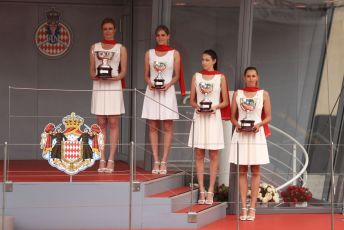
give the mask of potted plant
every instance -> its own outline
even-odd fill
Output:
[[[228,202],[228,199],[229,187],[223,184],[219,185],[216,185],[215,187],[214,196],[214,200],[220,202]]]
[[[288,202],[290,204],[295,205],[295,207],[305,207],[307,206],[307,202],[311,200],[312,196],[312,194],[309,190],[308,188],[300,186],[299,186],[292,185],[288,186],[286,190],[281,193],[284,202]]]
[[[279,194],[273,185],[265,183],[261,183],[259,189],[258,198],[257,196],[257,201],[261,203],[261,206],[266,207],[267,207],[269,203],[278,203],[280,202],[280,198]],[[248,190],[248,195],[250,199],[251,196],[251,190]]]

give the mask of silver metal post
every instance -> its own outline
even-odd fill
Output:
[[[293,178],[296,176],[297,172],[297,167],[296,169],[297,163],[297,159],[296,161],[297,155],[296,148],[296,144],[293,144],[293,161],[291,162],[293,162],[292,166],[293,164],[292,170],[293,168]],[[293,185],[296,185],[297,183],[297,182],[295,179],[293,182]]]
[[[134,150],[134,143],[132,140],[130,143],[130,173],[129,190],[129,229],[131,230],[132,228],[132,204],[133,190],[134,172],[134,164],[133,160]]]
[[[7,147],[7,142],[5,142],[4,145],[4,161],[3,178],[3,188],[2,205],[2,229],[5,229],[5,209],[6,195],[5,197],[6,191],[7,173],[7,157],[8,151]]]
[[[134,142],[137,143],[137,138],[136,140],[137,136],[136,137],[137,129],[137,90],[135,87],[134,104],[134,117],[135,115],[134,124]],[[134,175],[134,179],[135,181],[137,180],[136,165],[136,145],[135,147],[133,156],[134,158],[134,167],[133,171]]]
[[[240,187],[239,181],[240,177],[239,179],[239,172],[240,174],[239,167],[240,169],[239,160],[239,144],[237,141],[237,166],[236,164],[237,170],[237,208],[236,206],[237,210],[236,209],[237,213],[237,224],[236,222],[237,228],[235,229],[239,230],[240,226],[239,222],[240,220],[240,190],[239,185]]]
[[[194,142],[194,120],[192,120],[192,157],[191,174],[191,191],[190,206],[188,214],[188,222],[191,223],[197,223],[197,214],[194,210],[193,212],[193,199],[194,181],[194,167],[195,161],[194,163],[195,156],[194,158],[195,153]]]
[[[334,144],[335,143],[331,142],[331,150],[330,154],[331,160],[331,184],[330,188],[331,192],[330,196],[331,208],[331,229],[334,230],[335,219],[334,218],[334,202],[335,194],[334,177]]]
[[[193,197],[194,181],[194,172],[195,156],[194,139],[194,132],[195,126],[194,128],[195,123],[194,125],[194,119],[192,122],[192,158],[191,175],[191,192],[190,207],[189,212],[192,212],[193,206]]]

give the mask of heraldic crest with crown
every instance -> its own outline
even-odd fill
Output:
[[[92,124],[90,127],[84,124],[84,119],[73,112],[69,115],[65,116],[62,120],[62,124],[56,126],[52,123],[48,123],[45,127],[43,132],[41,135],[41,141],[40,145],[42,150],[43,150],[42,155],[44,159],[48,160],[50,165],[70,175],[74,175],[92,166],[95,162],[95,161],[100,159],[101,151],[103,151],[104,145],[103,135],[100,128],[97,124]],[[83,131],[81,131],[81,126],[83,126]],[[62,127],[63,124],[64,130]]]

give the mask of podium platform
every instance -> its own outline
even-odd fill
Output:
[[[153,175],[147,171],[137,168],[136,187],[138,191],[132,192],[132,196],[130,200],[129,165],[121,161],[116,162],[116,171],[112,174],[101,174],[96,171],[98,165],[76,175],[71,178],[67,175],[49,166],[46,161],[37,161],[33,160],[27,161],[13,160],[9,162],[8,181],[13,181],[7,186],[12,187],[12,191],[5,192],[4,196],[5,204],[5,215],[15,217],[15,229],[21,230],[58,229],[128,229],[130,225],[134,229],[149,228],[161,229],[166,228],[188,228],[193,229],[203,226],[226,216],[226,203],[216,203],[209,205],[190,205],[191,197],[193,195],[193,202],[197,202],[197,188],[192,191],[190,187],[185,186],[185,172],[169,171],[167,175]]]

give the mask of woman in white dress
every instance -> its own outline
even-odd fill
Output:
[[[227,86],[225,77],[221,72],[217,71],[217,54],[212,50],[207,50],[202,53],[202,64],[203,70],[194,74],[192,78],[190,97],[190,105],[195,109],[194,118],[194,128],[192,125],[190,132],[188,145],[195,148],[196,156],[196,170],[200,193],[198,203],[211,205],[213,203],[214,189],[218,167],[218,158],[219,150],[224,148],[224,141],[222,121],[221,113],[220,109],[226,108],[229,104]],[[212,103],[210,112],[200,112],[200,103],[204,98],[205,90],[200,88],[200,83],[206,83],[211,86],[212,90],[207,96]],[[210,180],[208,189],[207,193],[204,185],[204,166],[205,150],[209,150],[210,164]]]
[[[180,55],[178,51],[168,46],[170,37],[169,30],[166,26],[162,25],[157,27],[155,32],[157,45],[155,49],[148,50],[145,55],[144,78],[147,85],[145,96],[143,104],[142,118],[147,119],[149,130],[149,135],[154,161],[152,173],[155,174],[167,174],[167,162],[173,135],[173,120],[179,119],[177,103],[174,84],[180,79]],[[160,120],[162,121],[164,137],[163,155],[161,161],[159,160],[158,147],[158,141]],[[157,76],[158,73],[153,64],[160,64],[164,66],[164,68],[161,72],[161,77],[165,80],[162,88],[155,87],[154,80]]]
[[[109,140],[110,144],[110,152],[107,164],[106,163],[106,159],[104,151],[101,152],[101,159],[99,165],[98,172],[103,172],[110,173],[114,172],[115,162],[114,163],[116,149],[119,136],[119,116],[125,113],[122,88],[127,70],[127,53],[126,49],[123,45],[116,42],[114,38],[116,31],[116,24],[114,20],[110,18],[105,18],[101,24],[101,28],[103,36],[103,41],[93,44],[90,50],[90,76],[93,81],[93,87],[91,107],[91,113],[97,115],[97,122],[104,136],[104,143],[106,143],[106,131],[108,126],[110,130]],[[108,62],[112,69],[111,76],[105,77],[99,76],[99,71],[96,70],[103,62],[97,58],[97,52],[113,52],[113,57]]]
[[[257,87],[259,78],[257,69],[254,67],[248,67],[245,69],[244,76],[245,88],[236,91],[233,95],[231,111],[232,113],[232,122],[235,129],[232,138],[230,150],[230,163],[239,164],[239,169],[240,173],[239,177],[240,195],[242,206],[240,220],[246,220],[253,221],[255,218],[255,211],[256,203],[259,191],[260,179],[260,165],[269,163],[268,150],[266,140],[266,136],[269,136],[267,126],[271,119],[271,107],[269,93]],[[247,174],[250,166],[251,172],[251,194],[250,209],[247,208],[246,201],[248,186]],[[241,119],[254,120],[253,132],[248,132],[244,131],[241,126]],[[239,153],[236,152],[239,147]],[[239,157],[237,160],[237,153]]]

